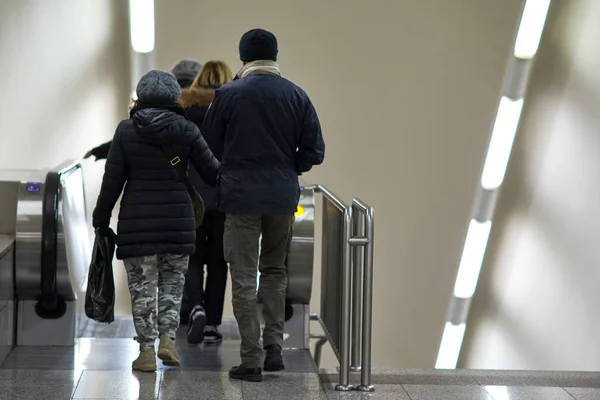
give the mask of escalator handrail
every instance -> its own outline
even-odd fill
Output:
[[[46,174],[42,207],[42,231],[41,272],[40,276],[41,292],[40,298],[36,308],[37,313],[42,317],[51,318],[53,314],[59,313],[59,300],[57,290],[57,252],[58,208],[60,192],[60,174],[56,171],[51,171]]]
[[[66,312],[66,301],[58,295],[57,279],[58,265],[57,259],[58,251],[58,240],[59,208],[61,192],[61,181],[63,176],[71,173],[82,166],[79,161],[67,161],[53,170],[48,172],[46,176],[42,206],[41,272],[40,276],[41,294],[38,302],[36,305],[36,312],[41,318],[50,319],[61,318]]]

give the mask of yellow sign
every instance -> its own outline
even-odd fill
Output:
[[[305,211],[304,207],[299,205],[298,204],[297,211],[296,210],[295,215],[296,217],[300,217],[304,215]]]

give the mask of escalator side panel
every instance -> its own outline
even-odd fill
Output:
[[[42,229],[42,204],[44,188],[44,174],[42,172],[37,178],[29,182],[20,182],[18,187],[17,202],[16,225],[15,259],[16,269],[16,296],[18,300],[33,300],[38,298],[40,294],[40,272]],[[27,189],[30,182],[40,183],[40,190],[36,192]]]
[[[16,326],[15,315],[14,286],[14,238],[10,236],[0,235],[0,365],[15,345],[15,330]]]

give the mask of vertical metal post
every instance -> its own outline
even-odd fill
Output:
[[[339,391],[349,391],[354,388],[349,382],[350,352],[350,339],[351,283],[351,247],[350,243],[352,227],[352,207],[346,207],[344,213],[343,240],[342,299],[341,333],[340,344],[340,358],[339,383],[335,389]]]
[[[374,208],[368,207],[366,213],[366,236],[368,240],[364,254],[364,271],[363,294],[362,353],[362,360],[361,383],[357,388],[358,391],[370,392],[374,391],[374,386],[371,385],[371,357],[372,325],[372,309],[373,287],[374,229]]]
[[[361,370],[361,318],[362,314],[361,309],[362,288],[363,260],[361,257],[362,253],[362,246],[352,246],[352,296],[352,320],[351,324],[352,328],[351,340],[352,344],[351,353],[351,362],[350,371],[356,372]],[[352,237],[361,237],[365,236],[364,231],[364,213],[355,212],[353,215],[353,228]]]

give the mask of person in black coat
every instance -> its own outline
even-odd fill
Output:
[[[179,365],[179,359],[174,341],[179,322],[179,314],[184,282],[190,256],[195,251],[196,221],[191,198],[184,183],[172,164],[176,158],[184,165],[192,164],[207,184],[216,185],[220,164],[208,147],[195,124],[187,119],[185,111],[177,105],[181,90],[174,76],[167,72],[152,70],[141,78],[136,90],[138,99],[130,113],[130,118],[121,122],[116,130],[108,156],[100,192],[93,214],[93,225],[99,236],[111,234],[109,226],[113,208],[123,191],[116,239],[118,259],[124,260],[131,295],[134,323],[140,348],[140,355],[132,364],[133,369],[144,371],[156,371],[154,344],[160,337],[158,356],[167,365]],[[166,156],[170,151],[178,157]]]
[[[188,321],[187,340],[192,344],[220,342],[223,338],[218,328],[222,321],[228,270],[227,264],[224,258],[223,241],[225,214],[217,210],[217,192],[215,188],[207,184],[196,171],[190,169],[190,176],[194,186],[204,200],[206,211],[204,221],[197,231],[196,240],[196,252],[190,257],[189,269],[186,277],[185,294],[181,312],[182,321]],[[205,64],[189,89],[183,89],[179,102],[186,111],[190,120],[200,127],[215,93],[215,90],[233,79],[233,74],[229,67],[222,61],[210,61]],[[204,265],[206,265],[206,283],[204,286]]]
[[[242,364],[231,369],[229,374],[230,378],[254,381],[262,381],[261,362],[263,348],[267,353],[263,364],[265,371],[278,371],[284,369],[282,352],[287,274],[285,260],[290,248],[293,221],[300,195],[299,176],[324,161],[325,146],[317,113],[306,93],[292,82],[282,77],[277,62],[278,45],[274,35],[264,30],[256,29],[243,34],[239,46],[240,58],[244,65],[234,81],[218,89],[202,125],[202,132],[212,150],[222,163],[218,189],[218,209],[226,214],[224,241],[225,258],[230,265],[234,314],[237,320],[242,341],[240,351]],[[257,310],[257,299],[262,299],[262,309],[265,325],[260,349],[260,322]],[[256,291],[257,263],[261,272],[258,297]]]
[[[178,83],[182,89],[189,88],[202,67],[202,64],[195,60],[189,59],[182,59],[172,68],[171,72],[176,78]],[[94,156],[96,161],[102,160],[107,158],[111,145],[111,140],[90,150],[84,155],[84,159]]]

